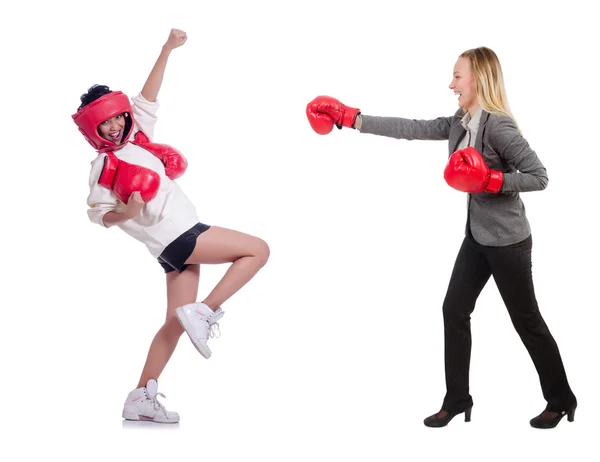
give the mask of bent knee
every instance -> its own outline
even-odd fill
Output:
[[[264,266],[267,262],[269,258],[270,254],[270,249],[267,243],[263,240],[259,238],[255,238],[257,239],[255,245],[254,256],[261,262],[261,266]]]
[[[443,303],[442,308],[443,314],[445,319],[455,319],[459,320],[470,319],[470,315],[474,310],[476,301],[470,298],[466,298],[461,294],[457,293],[457,294],[448,293]]]

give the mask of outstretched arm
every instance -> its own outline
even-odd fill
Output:
[[[187,40],[187,36],[185,32],[177,29],[171,29],[167,42],[163,46],[160,54],[152,70],[149,75],[145,84],[141,92],[142,95],[147,101],[152,102],[156,101],[157,96],[161,87],[168,58],[172,50],[184,44]]]

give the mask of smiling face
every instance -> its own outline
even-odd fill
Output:
[[[121,144],[123,136],[126,121],[123,113],[106,120],[98,126],[98,131],[102,137],[108,140],[113,142],[117,145]]]
[[[479,107],[475,86],[475,79],[472,73],[470,59],[465,57],[459,57],[455,65],[453,72],[453,78],[449,87],[458,97],[458,105],[473,115]]]

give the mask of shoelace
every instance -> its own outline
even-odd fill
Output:
[[[219,338],[221,335],[219,324],[218,322],[211,325],[210,324],[209,330],[209,334],[211,338]]]
[[[157,397],[160,396],[164,398],[166,398],[165,394],[158,392],[153,399],[149,397],[149,399],[153,405],[154,409],[157,411],[162,411],[164,414],[167,419],[168,417],[167,412],[165,406],[161,403],[158,401]]]
[[[210,324],[210,320],[214,314],[208,317],[206,317],[203,313],[198,310],[195,310],[196,314],[197,314],[209,325],[209,329],[208,331],[210,338],[219,338],[221,335],[219,323],[217,322]]]

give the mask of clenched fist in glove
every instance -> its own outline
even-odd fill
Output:
[[[120,160],[111,152],[107,152],[104,165],[98,181],[100,185],[110,189],[114,192],[118,199],[127,205],[133,192],[139,191],[144,202],[148,202],[156,196],[160,185],[160,177],[156,172],[147,168]]]
[[[460,191],[474,194],[484,192],[496,194],[500,191],[503,183],[503,175],[502,171],[490,170],[483,158],[475,148],[471,147],[457,151],[452,154],[444,171],[444,178],[449,186]]]
[[[147,150],[163,162],[165,169],[166,176],[173,180],[182,176],[185,172],[187,168],[187,161],[183,155],[176,149],[168,145],[155,143],[150,142],[149,138],[142,132],[138,131],[135,136],[133,143]]]
[[[356,118],[360,113],[359,109],[346,106],[336,99],[328,96],[318,96],[306,106],[306,112],[310,125],[316,133],[323,135],[330,133],[332,131],[334,124],[340,129],[343,127],[353,128]]]

